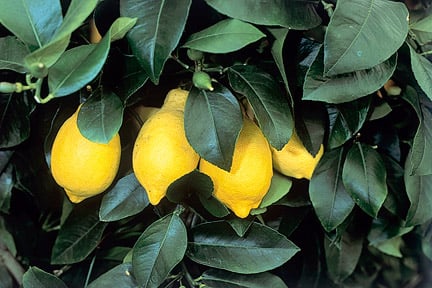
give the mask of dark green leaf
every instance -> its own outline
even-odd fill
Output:
[[[364,97],[357,100],[341,104],[332,109],[329,107],[329,114],[331,125],[329,137],[328,144],[329,149],[333,149],[342,145],[348,140],[355,136],[358,131],[360,130],[367,119],[368,113],[371,106],[372,97]]]
[[[251,226],[253,222],[253,220],[239,218],[237,217],[227,220],[227,222],[236,233],[239,237],[244,237],[246,233],[249,229]]]
[[[404,235],[413,230],[414,227],[402,227],[400,223],[393,223],[384,219],[373,219],[371,228],[367,237],[369,244],[378,248],[379,245],[393,238],[396,238]]]
[[[432,175],[409,175],[409,170],[406,166],[405,171],[405,183],[408,196],[411,204],[408,212],[406,222],[406,226],[412,226],[422,224],[428,220],[432,218]]]
[[[4,262],[0,263],[0,287],[14,287],[15,283],[13,278],[12,277],[12,276],[4,263],[2,263]]]
[[[337,2],[336,8],[327,27],[324,43],[324,73],[329,76],[361,70],[370,69],[390,58],[401,46],[404,42],[408,33],[408,10],[404,4],[385,0],[342,0]]]
[[[19,40],[16,37],[10,36],[0,38],[0,69],[5,69],[12,70],[17,72],[22,73],[26,72],[23,61],[24,58],[29,52],[28,48]]]
[[[354,100],[372,93],[380,89],[388,80],[392,76],[397,64],[397,54],[395,54],[387,60],[372,67],[366,70],[358,70],[353,72],[340,75],[333,77],[324,76],[324,70],[323,62],[325,59],[324,49],[321,49],[311,66],[309,67],[303,87],[304,94],[303,99],[306,100],[321,101],[331,103],[340,103]]]
[[[244,238],[239,237],[226,221],[215,222],[202,224],[192,229],[192,239],[188,246],[187,256],[194,261],[201,264],[238,273],[249,274],[264,272],[273,269],[282,265],[298,252],[299,248],[296,246],[284,236],[276,231],[266,226],[253,222]]]
[[[6,27],[19,38],[26,43],[35,47],[40,47],[49,42],[52,37],[62,22],[62,13],[60,1],[28,0],[22,0],[20,1],[1,1],[0,18],[0,23]]]
[[[232,87],[237,93],[241,93],[247,98],[253,109],[259,125],[270,144],[278,150],[281,150],[286,144],[290,138],[293,130],[294,124],[289,104],[278,84],[271,75],[261,70],[254,66],[246,65],[237,65],[231,67],[228,71],[229,80]]]
[[[137,214],[147,207],[149,203],[146,192],[133,173],[132,173],[119,180],[114,187],[109,190],[104,196],[102,200],[99,212],[99,217],[101,221],[115,221]]]
[[[281,174],[276,171],[274,171],[271,182],[271,185],[268,191],[262,200],[260,204],[259,208],[263,208],[268,207],[280,200],[283,197],[290,191],[292,184],[292,179]]]
[[[257,41],[266,36],[261,31],[252,25],[235,19],[225,19],[212,26],[191,35],[186,41],[186,42],[182,47],[192,48],[201,51],[212,53],[227,53],[239,50],[247,45]]]
[[[66,284],[61,280],[57,277],[42,270],[36,267],[31,267],[23,274],[23,287],[26,288],[67,288]]]
[[[403,241],[402,237],[398,236],[397,237],[391,238],[378,244],[374,245],[374,247],[378,249],[381,252],[388,255],[395,257],[402,258],[403,256],[401,250],[402,245],[403,247]]]
[[[321,23],[321,19],[317,13],[313,1],[279,0],[270,0],[254,2],[246,0],[227,1],[221,0],[205,0],[208,4],[219,12],[228,16],[234,18],[260,25],[281,26],[292,29],[306,30],[317,26]]]
[[[189,197],[194,194],[201,194],[203,197],[208,198],[212,196],[213,189],[213,185],[212,181],[209,176],[198,171],[195,170],[181,177],[170,184],[167,190],[166,196],[168,200],[174,203],[181,203],[185,199]]]
[[[0,211],[5,213],[9,213],[11,197],[12,195],[12,190],[15,184],[14,177],[14,173],[12,165],[8,165],[5,170],[1,169],[0,172]],[[0,222],[1,224],[1,220],[0,218]]]
[[[405,219],[409,206],[409,200],[407,194],[405,190],[404,175],[404,170],[402,166],[394,159],[383,154],[382,155],[387,172],[387,183],[389,192],[385,201],[383,205],[389,211],[393,214],[398,216],[401,219]]]
[[[374,149],[367,145],[359,143],[355,143],[349,150],[343,167],[342,178],[345,188],[360,208],[372,217],[376,217],[380,208],[383,204],[387,195],[386,174],[386,170],[380,155]]]
[[[100,276],[89,284],[86,288],[95,288],[116,287],[129,288],[133,288],[137,287],[136,281],[132,275],[132,263],[123,263],[113,268]]]
[[[261,273],[249,275],[239,274],[221,270],[213,269],[209,269],[202,274],[200,278],[205,285],[209,287],[218,288],[260,288],[265,287],[280,288],[284,288],[288,287],[280,278],[268,272]]]
[[[187,232],[184,224],[178,215],[174,214],[170,214],[153,223],[144,231],[135,244],[133,249],[132,262],[133,271],[136,278],[141,287],[158,287],[166,278],[174,267],[183,259],[187,244]]]
[[[216,198],[214,196],[206,197],[202,195],[204,194],[199,193],[198,195],[201,203],[206,210],[211,214],[216,217],[221,218],[226,216],[230,214],[230,212],[227,207]]]
[[[421,88],[426,94],[428,98],[432,100],[432,63],[427,59],[421,55],[418,54],[410,45],[411,64],[411,68],[417,82]]]
[[[179,42],[185,26],[192,0],[179,0],[175,1],[155,0],[142,1],[138,0],[120,0],[120,15],[139,18],[134,28],[128,33],[127,37],[131,46],[133,53],[136,57],[153,82],[157,84],[165,63]]]
[[[89,140],[93,142],[107,144],[118,133],[122,124],[123,116],[123,105],[121,99],[109,89],[102,87],[92,93],[91,97],[81,106],[78,116],[77,125],[82,135]]]
[[[423,224],[426,226],[426,231],[422,234],[424,234],[422,238],[422,250],[424,254],[428,259],[432,261],[432,222],[431,222]]]
[[[344,187],[342,180],[342,172],[345,158],[344,149],[342,148],[326,151],[315,169],[313,176],[310,181],[309,192],[310,198],[315,211],[323,227],[326,231],[330,231],[334,229],[344,221],[351,212],[355,205],[353,200]]]
[[[51,264],[70,264],[79,262],[85,259],[98,245],[100,241],[107,224],[99,221],[98,210],[88,204],[93,202],[91,202],[83,202],[79,205],[74,207],[72,211],[61,228],[53,247],[51,258]]]
[[[186,137],[192,146],[202,158],[228,171],[231,167],[233,154],[237,138],[243,125],[243,121],[239,103],[232,93],[222,85],[214,84],[214,91],[207,91],[194,88],[190,91],[185,108],[185,118],[184,120]]]
[[[7,230],[4,219],[2,218],[0,218],[0,245],[5,246],[10,253],[10,254],[14,256],[14,257],[17,256],[17,251],[13,235]]]
[[[35,108],[35,103],[28,93],[20,94],[11,93],[9,94],[0,94],[0,119],[3,119],[0,122],[0,148],[7,148],[15,146],[21,143],[29,137],[30,133],[30,115]]]
[[[415,22],[410,24],[410,28],[413,30],[425,32],[432,33],[432,15],[427,15],[429,16],[424,17],[419,20]]]

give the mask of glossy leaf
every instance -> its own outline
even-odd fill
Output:
[[[193,34],[186,40],[182,47],[190,48],[211,53],[227,53],[239,50],[247,45],[257,41],[266,36],[261,31],[251,24],[234,19],[225,19],[203,30]]]
[[[315,170],[309,186],[309,193],[312,204],[320,222],[324,229],[327,231],[333,230],[345,220],[351,212],[355,205],[355,203],[344,187],[342,179],[342,174],[345,157],[344,150],[343,148],[339,148],[327,152],[323,155]]]
[[[24,274],[22,279],[24,288],[67,288],[66,284],[61,280],[57,277],[42,270],[36,267],[30,267]]]
[[[202,224],[192,229],[192,238],[188,245],[187,256],[192,260],[198,263],[212,267],[227,270],[233,272],[245,274],[250,274],[264,272],[280,266],[293,257],[300,249],[284,236],[276,231],[266,226],[253,222],[244,238],[240,237],[230,228],[228,223],[221,221]]]
[[[108,89],[102,87],[94,91],[88,100],[82,105],[78,114],[77,125],[82,135],[89,140],[93,142],[106,144],[118,133],[122,124],[123,116],[123,107],[121,99],[118,96]]]
[[[49,42],[52,37],[62,22],[62,12],[60,2],[59,0],[50,1],[38,0],[23,0],[19,1],[3,0],[0,3],[2,9],[0,9],[0,23],[9,29],[16,36],[26,43],[34,47],[40,47]]]
[[[242,127],[243,121],[239,103],[232,93],[226,88],[219,84],[214,84],[214,91],[208,91],[192,88],[188,97],[185,108],[185,118],[184,120],[186,136],[189,142],[195,150],[201,157],[223,169],[229,171],[231,165],[236,141]]]
[[[337,4],[325,34],[324,47],[324,73],[329,76],[373,68],[388,59],[402,46],[408,33],[408,10],[404,4],[385,0],[340,0]]]
[[[0,38],[0,69],[4,69],[11,70],[21,73],[27,72],[24,66],[23,59],[29,52],[28,48],[19,40],[16,37],[10,36]]]
[[[106,60],[110,47],[110,40],[117,39],[126,33],[135,23],[134,19],[123,17],[116,20],[112,25],[110,29],[103,38],[100,43],[96,44],[84,45],[73,48],[65,52],[57,62],[50,68],[48,80],[50,91],[55,97],[59,97],[68,95],[78,90],[95,78],[102,68]]]
[[[140,184],[133,173],[132,173],[118,180],[115,186],[108,190],[102,199],[99,212],[99,217],[101,221],[115,221],[137,214],[146,208],[149,204],[146,192]]]
[[[132,262],[133,272],[140,287],[158,287],[166,278],[174,267],[183,259],[187,244],[187,233],[185,225],[178,215],[174,214],[170,214],[154,222],[144,231],[135,244],[133,249]]]
[[[120,14],[123,16],[134,17],[138,18],[136,25],[127,35],[133,53],[138,59],[141,65],[147,73],[152,81],[157,85],[161,73],[165,63],[179,42],[183,32],[186,22],[191,4],[191,0],[179,0],[175,1],[157,0],[139,1],[141,0],[120,0]]]
[[[410,47],[411,63],[411,68],[417,82],[421,88],[426,94],[428,98],[432,100],[432,63],[427,59],[421,55],[418,54],[414,49]]]
[[[306,78],[303,86],[304,100],[321,101],[331,103],[340,103],[354,100],[372,93],[380,89],[390,78],[393,74],[395,70],[397,62],[397,54],[394,55],[385,61],[365,70],[358,70],[353,72],[340,75],[333,77],[324,76],[324,68],[323,63],[325,50],[321,49],[314,61],[307,71]]]
[[[132,263],[124,263],[116,266],[100,276],[89,284],[86,288],[94,288],[115,287],[130,288],[134,288],[138,286],[132,274]]]
[[[240,93],[246,97],[254,110],[254,114],[263,133],[266,137],[271,145],[278,150],[282,149],[290,139],[294,127],[294,123],[289,104],[275,79],[269,74],[261,70],[254,66],[246,65],[237,65],[231,67],[228,71],[229,80],[232,87],[237,93]]]
[[[408,159],[406,169],[408,169],[407,173],[412,174],[423,175],[432,174],[432,167],[431,163],[432,159],[432,155],[430,152],[432,148],[432,124],[430,120],[432,117],[432,111],[425,97],[418,94],[412,86],[408,86],[402,95],[403,99],[411,105],[415,111],[419,120],[419,124],[412,143],[411,152],[408,156]]]
[[[357,143],[349,149],[345,160],[342,173],[342,178],[345,188],[360,208],[372,217],[376,217],[380,208],[383,204],[387,195],[386,170],[380,155],[372,148],[365,144]]]
[[[0,119],[3,119],[0,122],[0,148],[9,148],[18,145],[27,139],[30,135],[30,115],[35,108],[35,103],[28,93],[20,95],[13,93],[8,94],[2,94],[0,98]]]
[[[409,169],[405,168],[405,176],[404,178],[408,197],[411,204],[408,211],[406,221],[406,226],[412,226],[422,224],[428,220],[432,219],[432,196],[430,192],[432,191],[432,175],[408,175]]]
[[[209,269],[202,274],[200,278],[205,285],[209,287],[232,288],[260,288],[265,287],[280,288],[284,288],[288,287],[280,278],[273,274],[266,272],[255,274],[249,275],[239,274],[221,270],[213,269]]]
[[[317,26],[321,23],[321,19],[317,13],[313,2],[307,1],[285,0],[270,0],[254,2],[246,0],[229,1],[219,0],[206,0],[207,4],[208,4],[219,12],[233,18],[260,25],[281,26],[292,29],[306,30]]]
[[[236,233],[239,237],[244,237],[247,232],[251,226],[254,221],[249,219],[245,219],[236,217],[231,219],[226,220],[227,222]]]
[[[364,97],[354,101],[343,103],[332,109],[329,107],[330,127],[328,146],[331,149],[338,147],[342,145],[356,135],[356,134],[362,127],[367,119],[369,111],[371,107],[371,97]]]
[[[82,261],[97,247],[100,241],[107,224],[99,221],[98,211],[89,205],[89,202],[83,202],[83,203],[75,207],[62,226],[59,232],[53,247],[51,258],[51,264],[70,264]]]
[[[289,192],[292,186],[292,180],[288,177],[285,176],[281,174],[276,171],[274,171],[272,178],[270,187],[268,191],[265,195],[260,204],[259,208],[263,208],[268,207],[280,200],[283,197]]]

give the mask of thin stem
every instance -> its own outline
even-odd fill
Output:
[[[90,264],[88,273],[87,274],[84,287],[87,287],[89,282],[90,278],[94,265],[96,259],[96,255],[94,255]]]
[[[185,69],[187,70],[191,70],[190,66],[185,63],[178,58],[177,56],[171,55],[170,58],[177,62],[180,65]]]
[[[326,10],[327,13],[330,18],[332,17],[334,10],[334,5],[332,3],[328,3],[322,0],[321,2],[323,6],[324,10]]]
[[[183,260],[181,263],[181,266],[184,274],[184,276],[188,284],[193,287],[199,287],[200,285],[200,283],[194,280],[191,275],[190,275],[188,270]]]

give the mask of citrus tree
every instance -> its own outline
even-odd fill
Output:
[[[212,287],[426,287],[431,284],[432,236],[432,66],[431,62],[432,22],[427,1],[353,0],[324,1],[288,0],[171,0],[54,0],[0,0],[0,287]]]

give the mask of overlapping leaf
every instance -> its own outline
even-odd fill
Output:
[[[426,94],[428,98],[432,100],[432,63],[427,59],[421,55],[418,54],[414,49],[410,47],[411,63],[411,68],[416,79],[419,85]]]
[[[91,288],[115,287],[129,288],[134,288],[138,286],[132,274],[132,263],[123,263],[115,267],[103,274],[93,281],[86,287]]]
[[[237,288],[260,288],[265,287],[284,288],[288,287],[281,279],[275,275],[268,272],[266,272],[250,275],[239,274],[221,270],[213,269],[209,269],[201,275],[202,282],[207,286],[212,287]]]
[[[10,36],[0,38],[0,69],[5,69],[12,70],[21,73],[27,72],[24,66],[23,59],[29,52],[26,46],[19,40],[16,37]]]
[[[23,283],[23,287],[34,288],[67,288],[66,284],[56,276],[46,272],[36,267],[30,267],[24,274],[22,279]]]

